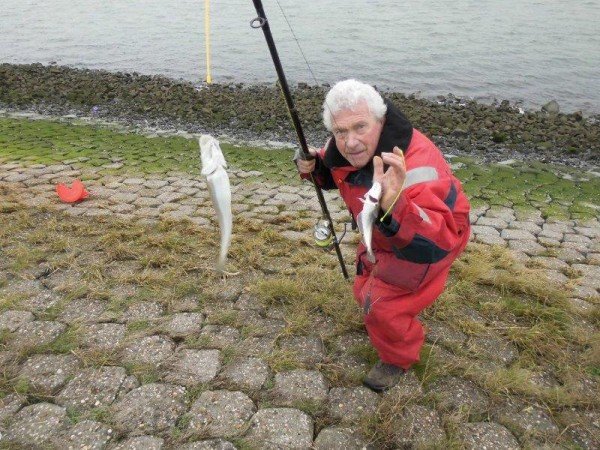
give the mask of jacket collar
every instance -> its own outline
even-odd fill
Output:
[[[391,152],[396,145],[406,153],[412,138],[413,130],[412,125],[402,112],[386,99],[384,101],[387,107],[385,121],[377,147],[374,154],[380,156],[382,152]],[[335,140],[332,136],[326,149],[323,161],[325,166],[330,169],[337,168],[343,168],[351,172],[362,172],[364,173],[351,175],[351,183],[369,186],[372,184],[373,165],[371,160],[367,165],[360,169],[355,169],[342,155],[336,145]]]

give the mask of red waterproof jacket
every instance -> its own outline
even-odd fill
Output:
[[[377,280],[380,289],[389,290],[389,294],[395,296],[418,294],[420,304],[427,305],[434,301],[443,289],[451,263],[457,257],[467,244],[470,232],[469,213],[470,205],[459,180],[453,175],[440,150],[426,137],[412,126],[403,114],[388,101],[386,119],[375,154],[379,156],[383,152],[391,152],[395,145],[404,151],[407,172],[404,188],[391,214],[382,223],[378,218],[373,233],[372,244],[376,258],[375,266],[367,260],[365,246],[360,242],[357,251],[357,281],[372,274]],[[319,153],[315,170],[313,174],[318,184],[325,189],[338,188],[354,219],[362,211],[362,204],[360,200],[372,184],[373,170],[372,162],[360,169],[356,169],[341,155],[333,138]],[[360,292],[354,290],[359,302],[363,303]]]

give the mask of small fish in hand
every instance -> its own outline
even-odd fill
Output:
[[[216,270],[221,273],[223,277],[230,275],[235,275],[238,273],[229,273],[225,271],[226,262],[228,250],[230,246],[232,233],[232,224],[231,191],[229,178],[226,171],[227,165],[218,141],[210,135],[202,135],[199,140],[202,167],[201,174],[206,176],[207,183],[214,207],[216,211],[220,230],[220,251],[216,267]]]
[[[382,187],[379,182],[375,181],[370,189],[361,200],[363,203],[363,208],[357,218],[358,227],[367,250],[367,257],[370,262],[374,264],[376,260],[372,247],[372,241],[373,227],[378,215],[379,203],[382,193]]]

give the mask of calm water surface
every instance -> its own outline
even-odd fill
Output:
[[[450,93],[490,102],[494,98],[523,102],[526,108],[536,108],[554,98],[565,111],[582,110],[586,113],[600,113],[600,0],[576,1],[552,0],[431,0],[424,2],[389,0],[263,0],[264,5],[289,82],[303,81],[315,83],[283,15],[283,10],[318,83],[331,83],[341,78],[353,77],[387,88],[409,93],[419,91],[426,97]],[[151,74],[159,74],[199,82],[205,79],[204,0],[0,0],[0,62],[22,63],[39,62]],[[262,33],[248,25],[256,13],[250,0],[211,0],[212,81],[258,83],[275,81],[275,74]]]

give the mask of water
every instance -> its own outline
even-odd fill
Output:
[[[555,98],[563,111],[581,110],[588,114],[600,114],[600,34],[596,31],[600,18],[600,0],[576,2],[563,0],[432,0],[425,2],[386,0],[277,0],[264,0],[264,6],[289,82],[330,83],[342,78],[355,77],[384,88],[408,93],[419,92],[426,97],[452,93],[488,102],[495,98],[522,102],[526,108],[535,108]],[[0,62],[23,63],[38,62],[150,74],[158,74],[200,82],[206,75],[204,37],[204,0],[0,0]],[[211,0],[212,72],[213,82],[272,83],[276,77],[262,32],[248,26],[256,14],[251,0]],[[304,54],[299,49],[279,6],[283,9]],[[310,64],[314,78],[303,58]]]

